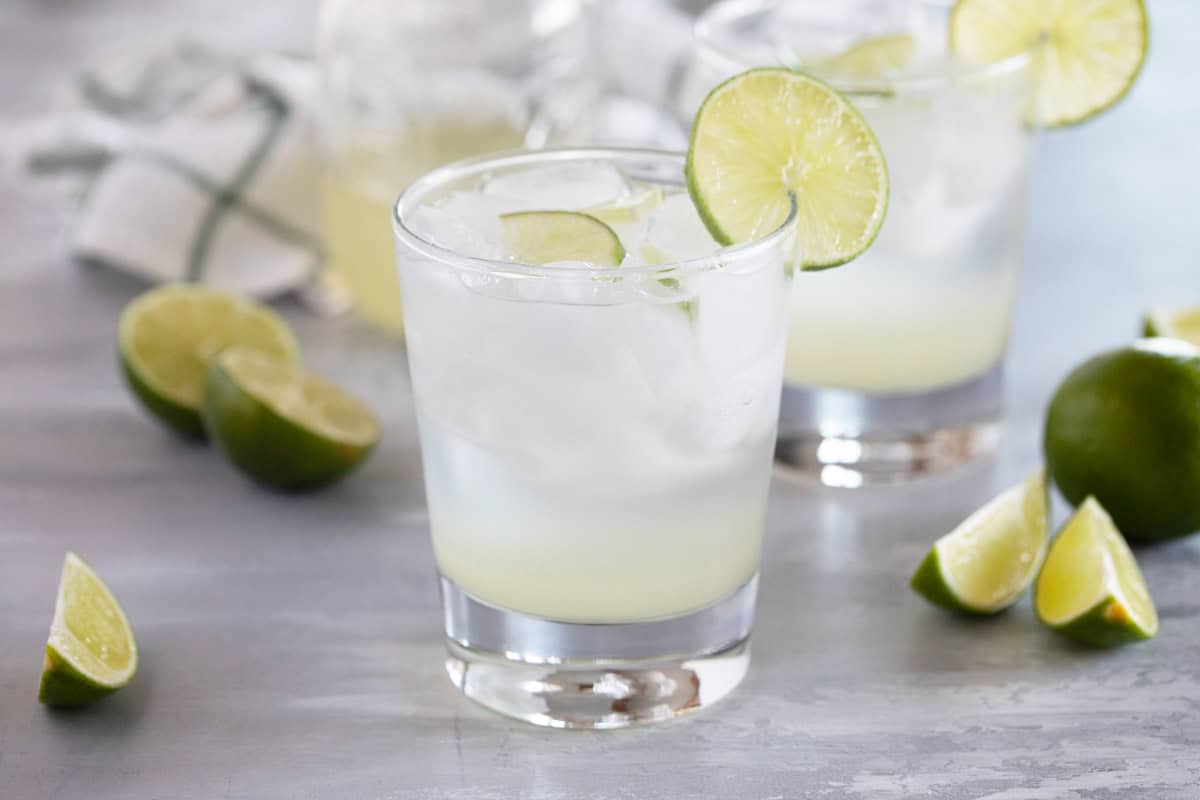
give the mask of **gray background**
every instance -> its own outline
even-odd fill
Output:
[[[971,623],[947,617],[908,593],[904,583],[930,542],[988,497],[1035,466],[1041,410],[1058,379],[1080,358],[1131,337],[1143,306],[1200,301],[1196,200],[1200,98],[1195,82],[1200,20],[1192,0],[1154,0],[1154,48],[1142,80],[1127,102],[1099,122],[1042,139],[1029,218],[1027,264],[1011,353],[1008,436],[997,461],[918,487],[845,493],[774,485],[753,664],[742,688],[712,712],[662,727],[604,734],[545,732],[492,716],[458,697],[442,673],[438,612],[402,347],[346,320],[328,324],[288,308],[312,364],[367,395],[386,416],[386,444],[360,475],[327,494],[283,498],[246,485],[211,452],[165,436],[134,407],[114,369],[114,319],[139,287],[108,272],[71,265],[60,242],[72,201],[60,184],[32,184],[7,170],[0,180],[0,798],[605,798],[676,797],[986,798],[993,800],[1096,798],[1196,798],[1200,792],[1200,599],[1200,542],[1181,542],[1138,551],[1164,620],[1159,640],[1111,653],[1082,651],[1039,629],[1026,603],[996,620]],[[4,0],[0,15],[0,131],[45,112],[63,92],[74,69],[126,44],[185,33],[240,45],[305,43],[311,23],[312,2],[217,0]],[[50,713],[33,700],[61,559],[68,548],[84,553],[114,587],[136,625],[143,661],[135,683],[106,702],[75,713]]]

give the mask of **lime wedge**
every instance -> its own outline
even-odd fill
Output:
[[[609,225],[594,216],[585,213],[565,211],[527,211],[504,214],[500,217],[506,244],[515,259],[520,262],[536,265],[568,261],[584,262],[600,266],[618,266],[624,258],[625,251],[618,236]]]
[[[749,70],[720,84],[708,95],[696,116],[687,158],[687,177],[690,196],[714,239],[726,245],[751,241],[775,231],[786,221],[795,200],[803,269],[821,269],[841,265],[863,252],[874,240],[885,217],[888,194],[888,173],[880,146],[863,117],[843,96],[817,79],[781,67]]]
[[[1143,335],[1150,337],[1167,337],[1184,340],[1200,347],[1200,305],[1187,308],[1171,310],[1163,309],[1154,309],[1145,314],[1143,320]]]
[[[1148,48],[1148,23],[1144,0],[957,0],[950,21],[950,47],[956,54],[973,63],[990,63],[1031,51],[1035,88],[1030,120],[1043,126],[1058,127],[1080,123],[1111,107],[1129,91],[1141,70]]]
[[[207,431],[232,463],[254,480],[273,487],[291,490],[318,489],[344,476],[366,459],[380,438],[380,426],[374,415],[359,401],[331,383],[313,375],[295,363],[249,348],[235,347],[222,352],[210,365],[203,411]]]
[[[1008,489],[975,512],[950,533],[937,541],[911,579],[912,588],[933,603],[952,610],[978,614],[994,614],[1006,609],[1016,602],[1034,580],[1045,556],[1048,537],[1048,496],[1044,470],[1039,470],[1021,484]]]
[[[815,69],[824,73],[844,76],[865,77],[883,76],[900,70],[908,64],[916,49],[915,41],[910,34],[885,34],[860,40],[839,54],[815,60],[810,65]]]
[[[1134,556],[1108,514],[1094,498],[1088,497],[1063,528],[1051,547],[1035,588],[1035,611],[1044,624],[1071,639],[1094,646],[1110,646],[1152,638],[1157,634],[1159,624],[1156,610]]]
[[[132,301],[122,313],[119,324],[118,343],[122,369],[133,392],[147,409],[170,428],[185,435],[199,438],[205,436],[200,413],[208,362],[229,345],[250,346],[289,360],[298,360],[298,346],[284,320],[263,305],[223,292],[193,285],[172,285],[149,291]]]
[[[640,220],[643,216],[661,204],[663,197],[662,187],[656,186],[643,186],[630,198],[621,203],[593,207],[585,210],[588,215],[596,218],[609,225],[626,224],[633,224]]]
[[[69,552],[64,561],[53,618],[48,639],[38,698],[41,703],[53,706],[78,706],[93,702],[128,684],[136,673],[138,656],[132,629],[117,600],[96,573],[77,555]]]

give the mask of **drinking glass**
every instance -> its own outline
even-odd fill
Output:
[[[583,174],[603,168],[662,205],[654,240],[687,246],[696,239],[665,212],[684,208],[700,224],[684,190],[684,154],[648,150],[597,148],[508,154],[461,162],[419,178],[398,198],[394,220],[407,338],[434,552],[439,570],[450,678],[467,696],[499,712],[548,727],[606,728],[664,719],[709,705],[734,689],[746,669],[781,385],[796,212],[775,232],[756,242],[680,259],[605,268],[573,263],[535,266],[479,256],[472,244],[494,217],[471,224],[447,223],[464,246],[448,247],[423,227],[422,214],[455,197],[537,170],[572,176],[561,188],[569,198],[585,190]]]
[[[948,52],[949,3],[924,0],[726,0],[711,7],[696,23],[692,65],[676,103],[680,116],[689,119],[707,91],[725,77],[754,66],[785,65],[811,72],[844,92],[862,112],[877,135],[890,170],[891,192],[888,214],[878,238],[863,256],[837,269],[799,274],[794,282],[777,461],[785,473],[838,486],[902,482],[952,468],[992,451],[998,441],[1003,397],[1003,367],[1020,267],[1033,134],[1025,119],[1030,87],[1027,54],[988,65],[966,65]]]

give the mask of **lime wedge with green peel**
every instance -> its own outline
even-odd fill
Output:
[[[620,203],[606,205],[585,209],[585,213],[609,225],[626,224],[633,224],[662,203],[663,197],[663,192],[660,186],[647,186],[640,189],[631,197]]]
[[[1134,556],[1110,517],[1096,499],[1088,497],[1068,521],[1051,547],[1035,588],[1035,611],[1044,624],[1067,637],[1088,645],[1105,647],[1152,638],[1157,634],[1159,624],[1156,610]]]
[[[950,19],[950,48],[967,61],[982,64],[996,62],[1029,51],[1035,84],[1030,117],[1032,122],[1050,128],[1080,123],[1111,107],[1129,91],[1141,70],[1148,48],[1148,23],[1144,0],[957,0]]]
[[[1048,494],[1044,470],[1039,470],[1020,485],[1010,488],[975,512],[953,531],[937,541],[912,578],[911,587],[934,604],[957,611],[983,615],[998,613],[1013,605],[1032,583],[1045,556],[1048,537]]]
[[[125,376],[134,393],[146,408],[169,427],[182,434],[197,438],[205,436],[200,411],[209,361],[226,347],[236,345],[253,347],[283,359],[297,360],[299,349],[284,320],[263,305],[227,293],[199,286],[173,285],[152,290],[133,300],[122,313],[118,332],[120,361]]]
[[[138,656],[132,628],[118,602],[103,582],[83,560],[73,553],[68,553],[64,562],[45,657],[38,698],[42,704],[65,707],[84,705],[95,701],[128,684],[136,673]]]
[[[871,77],[884,76],[901,70],[910,62],[915,52],[916,42],[910,34],[886,34],[862,39],[839,54],[814,60],[808,65],[821,72],[838,76]]]
[[[320,488],[343,477],[367,458],[381,436],[378,420],[365,405],[335,385],[309,373],[297,364],[252,349],[239,347],[226,350],[210,364],[203,413],[208,433],[232,463],[254,480],[279,489],[300,490]]]
[[[602,266],[619,266],[625,256],[625,250],[616,234],[610,226],[596,217],[582,212],[560,211],[526,211],[504,214],[500,217],[506,246],[517,261],[535,265],[572,261]]]
[[[1200,348],[1200,306],[1172,310],[1162,309],[1154,309],[1145,314],[1143,320],[1143,335],[1153,337],[1166,337],[1184,340]]]
[[[695,118],[686,166],[689,193],[709,231],[719,243],[729,245],[752,241],[774,232],[787,220],[795,201],[803,269],[821,269],[841,265],[862,253],[873,242],[885,218],[888,195],[888,174],[881,148],[862,115],[839,93],[815,78],[780,67],[746,71],[717,86],[706,98]]]

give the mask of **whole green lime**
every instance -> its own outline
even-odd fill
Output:
[[[1127,539],[1143,541],[1173,539],[1200,530],[1200,350],[1184,341],[1155,337],[1091,358],[1068,375],[1052,398],[1046,418],[1043,443],[1048,468],[1063,497],[1077,506],[1091,494],[1103,505]]]

